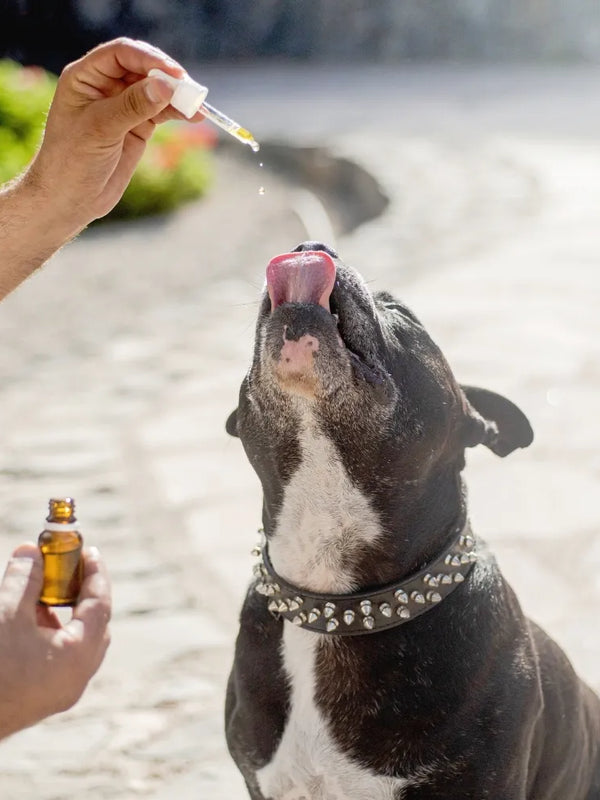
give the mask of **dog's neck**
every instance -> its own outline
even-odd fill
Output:
[[[390,502],[384,509],[378,496],[377,509],[372,498],[352,481],[334,444],[307,417],[303,421],[299,438],[300,464],[285,487],[273,515],[276,523],[268,531],[270,559],[276,572],[289,583],[317,593],[343,594],[401,579],[434,558],[448,545],[465,513],[464,500],[460,490],[460,481],[450,478],[449,505],[427,522],[419,517],[430,516],[427,495],[420,487],[420,504],[407,498],[407,487],[389,487]],[[264,497],[268,516],[273,504],[270,497]],[[404,500],[398,503],[399,493]]]

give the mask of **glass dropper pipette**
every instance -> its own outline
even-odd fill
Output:
[[[188,76],[178,79],[158,69],[153,69],[148,72],[149,77],[160,77],[172,86],[175,90],[170,102],[173,107],[185,116],[190,119],[198,112],[202,113],[209,120],[241,142],[250,146],[254,152],[258,152],[260,145],[249,131],[208,103],[204,102],[208,92],[208,88],[194,81]]]

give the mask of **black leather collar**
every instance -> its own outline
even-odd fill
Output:
[[[267,543],[263,542],[252,551],[260,560],[253,570],[258,578],[254,590],[267,598],[269,612],[302,628],[323,634],[349,636],[378,632],[406,623],[436,606],[464,581],[477,558],[474,548],[475,542],[467,525],[462,527],[448,549],[422,569],[401,581],[368,591],[339,595],[327,595],[308,592],[286,582],[275,571],[269,559]]]

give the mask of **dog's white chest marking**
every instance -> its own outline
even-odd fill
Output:
[[[285,578],[300,587],[319,592],[343,593],[355,588],[351,567],[362,549],[376,541],[381,531],[378,518],[369,501],[351,481],[336,450],[328,439],[316,430],[310,416],[306,416],[300,440],[301,463],[285,489],[281,511],[269,549],[274,568]],[[394,800],[407,781],[378,775],[359,765],[343,752],[330,734],[328,723],[314,702],[315,660],[321,636],[284,623],[282,654],[291,689],[290,714],[279,746],[271,762],[256,774],[262,794],[270,800]]]
[[[285,668],[290,678],[291,692],[291,709],[281,741],[272,761],[256,774],[262,795],[270,800],[394,800],[408,781],[378,775],[359,765],[342,752],[329,733],[328,724],[314,702],[315,677],[314,672],[316,649],[319,643],[319,634],[297,628],[285,622],[282,648]]]
[[[300,437],[301,463],[285,489],[282,506],[273,538],[269,545],[271,559],[276,571],[291,583],[316,592],[342,593],[356,589],[350,566],[355,562],[362,549],[371,545],[379,537],[381,530],[379,520],[368,499],[351,481],[334,446],[328,438],[316,430],[309,416]]]

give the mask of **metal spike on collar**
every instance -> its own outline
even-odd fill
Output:
[[[288,601],[289,609],[290,611],[294,611],[301,607],[299,603],[298,603],[296,599],[291,599]]]
[[[308,614],[308,622],[310,623],[314,623],[321,615],[321,611],[317,608],[313,608]]]
[[[384,602],[379,605],[379,610],[382,615],[388,618],[392,617],[392,609],[389,603],[385,602]]]
[[[363,625],[367,630],[371,630],[373,629],[375,625],[375,618],[369,615],[364,617],[363,621]]]
[[[338,620],[335,618],[330,618],[327,623],[326,628],[327,632],[332,632],[337,629],[337,628],[339,624]]]
[[[354,622],[355,618],[355,612],[349,609],[345,611],[343,615],[343,619],[346,625],[350,625]]]
[[[456,573],[454,576],[454,582],[457,583],[462,583],[464,580],[464,576],[461,574],[463,573]]]
[[[428,591],[426,598],[429,602],[436,603],[440,602],[442,599],[441,595],[438,592],[434,591],[430,591],[429,593]]]
[[[327,619],[331,618],[334,615],[336,608],[335,604],[331,602],[327,602],[324,607],[323,615]]]
[[[307,620],[306,614],[304,612],[300,612],[299,614],[295,616],[292,620],[293,624],[300,626],[304,624]]]
[[[403,619],[409,619],[411,615],[409,609],[405,606],[399,606],[396,612],[399,617]]]
[[[413,601],[418,604],[424,604],[425,602],[425,598],[423,594],[417,591],[413,591],[410,596]]]
[[[394,595],[397,601],[402,604],[406,605],[409,600],[408,595],[403,589],[399,589],[395,591]]]
[[[372,604],[370,600],[364,600],[360,602],[360,607],[361,613],[365,616],[367,616],[371,614],[372,610]]]
[[[265,539],[264,528],[259,528],[257,532],[261,538],[259,540],[252,548],[250,552],[252,556],[257,557],[261,557],[263,550],[263,546]]]

